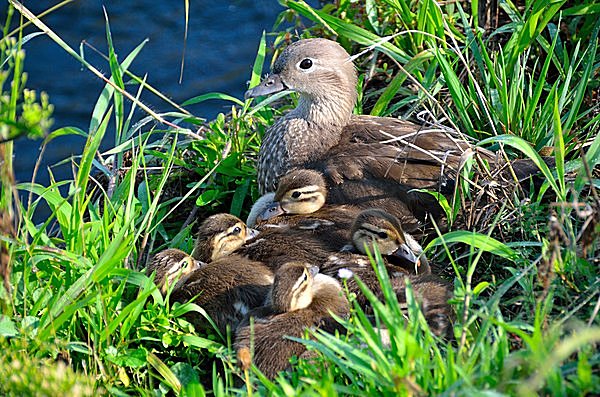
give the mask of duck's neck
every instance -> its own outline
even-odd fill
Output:
[[[355,96],[349,97],[342,92],[332,91],[327,96],[321,97],[316,97],[305,95],[301,95],[298,102],[298,106],[289,114],[293,117],[303,119],[310,125],[319,126],[320,128],[327,129],[333,134],[339,135],[343,127],[347,125],[351,117],[355,101]]]
[[[288,127],[283,138],[286,143],[286,147],[288,155],[288,166],[300,166],[309,161],[318,159],[339,142],[343,129],[348,123],[352,114],[354,103],[354,98],[349,98],[335,91],[324,97],[312,97],[305,95],[301,95],[297,107],[286,116]]]

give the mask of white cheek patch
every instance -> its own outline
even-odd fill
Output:
[[[406,244],[417,256],[421,254],[423,251],[422,247],[414,238],[414,237],[407,233],[404,233],[404,237]]]

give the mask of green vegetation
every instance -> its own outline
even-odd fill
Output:
[[[127,70],[145,43],[120,60],[115,54],[107,21],[109,80],[95,105],[88,132],[66,126],[50,133],[52,107],[45,96],[26,91],[22,27],[10,33],[11,7],[0,42],[0,173],[3,191],[0,197],[0,272],[5,288],[0,287],[0,391],[1,395],[158,395],[295,394],[416,395],[600,395],[599,313],[600,157],[599,53],[600,7],[594,0],[571,2],[560,0],[503,1],[493,21],[478,9],[494,14],[485,1],[450,2],[394,0],[340,1],[315,10],[302,1],[280,1],[288,8],[280,16],[294,26],[273,34],[276,52],[297,29],[304,36],[335,37],[353,55],[365,50],[355,61],[361,73],[359,112],[433,121],[452,126],[483,145],[510,158],[527,157],[539,163],[543,171],[545,197],[491,186],[469,186],[472,164],[466,159],[463,182],[447,205],[453,224],[451,231],[428,244],[427,255],[455,285],[455,341],[435,340],[413,300],[406,323],[382,272],[380,276],[386,297],[383,303],[371,297],[378,323],[391,330],[392,347],[384,348],[373,325],[357,307],[346,321],[348,336],[317,333],[306,343],[318,351],[315,359],[298,363],[294,370],[270,382],[254,371],[240,374],[228,341],[213,333],[197,333],[183,315],[204,313],[196,304],[171,304],[142,272],[147,256],[169,246],[191,251],[195,221],[218,210],[243,216],[256,196],[254,160],[264,131],[295,99],[276,97],[257,103],[214,93],[193,98],[168,113],[156,114],[137,100],[143,89],[162,94]],[[11,140],[23,134],[44,138],[43,145],[60,135],[77,134],[88,139],[72,180],[53,181],[48,187],[33,183],[13,184]],[[231,112],[207,123],[183,109],[187,105],[213,99],[231,100]],[[93,72],[100,73],[34,16],[20,8],[20,13]],[[253,85],[259,81],[267,51],[263,36],[251,79]],[[48,203],[53,215],[40,226],[32,221],[39,203]],[[103,136],[114,133],[116,145],[100,158],[96,154]],[[552,154],[557,167],[546,167],[538,153]],[[32,194],[29,202],[14,201],[15,191]],[[133,111],[141,106],[149,116],[135,121]],[[492,197],[482,200],[482,188]]]

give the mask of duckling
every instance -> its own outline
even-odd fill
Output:
[[[336,327],[330,313],[345,318],[349,312],[348,302],[342,292],[340,284],[333,278],[317,273],[317,267],[300,262],[287,262],[276,272],[270,296],[269,305],[259,309],[250,315],[256,318],[252,327],[249,317],[237,330],[234,344],[242,369],[247,369],[252,361],[268,377],[272,379],[281,371],[289,367],[289,359],[294,356],[300,357],[307,350],[304,344],[290,340],[286,336],[301,338],[308,328],[320,327],[330,332]],[[251,354],[251,346],[254,346],[254,355]]]
[[[314,170],[304,169],[296,169],[289,172],[280,179],[275,193],[268,193],[260,198],[253,206],[249,217],[258,225],[262,224],[267,220],[271,223],[291,225],[308,228],[313,221],[322,220],[324,225],[334,223],[348,230],[360,210],[354,205],[326,205],[327,195],[327,186],[322,174]]]
[[[393,257],[401,259],[399,265],[406,268],[410,272],[422,274],[428,274],[432,272],[426,258],[422,256],[423,250],[420,244],[409,234],[404,232],[400,221],[394,216],[381,209],[372,208],[361,212],[356,218],[352,226],[351,232],[353,247],[361,253],[366,254],[365,246],[371,253],[376,243],[381,255],[389,259]]]
[[[184,279],[193,271],[205,264],[195,259],[186,253],[178,249],[171,249],[161,251],[153,257],[146,269],[146,275],[150,276],[154,272],[156,272],[155,278],[155,282],[164,295],[168,287],[172,285],[179,275]]]
[[[339,251],[347,244],[350,238],[349,229],[360,210],[356,207],[349,205],[326,205],[327,189],[323,178],[320,173],[313,170],[300,169],[291,171],[280,179],[278,189],[273,195],[269,194],[257,201],[251,211],[251,217],[256,221],[258,230],[266,230],[276,228],[284,230],[296,230],[310,238],[318,239],[326,250],[333,252]]]
[[[214,322],[220,332],[224,334],[229,326],[234,330],[251,308],[263,305],[273,281],[273,272],[261,262],[254,261],[233,252],[248,240],[255,236],[256,232],[248,227],[237,217],[227,214],[217,214],[206,219],[200,226],[193,254],[195,260],[209,262],[189,273],[176,284],[171,296],[174,301],[186,302],[197,296],[194,302],[201,306]],[[203,326],[206,322],[198,318],[191,319],[196,325]]]
[[[244,222],[237,217],[229,214],[222,213],[213,215],[204,220],[200,226],[192,253],[194,258],[204,262],[209,262],[217,258],[229,255],[235,251],[245,243],[257,236],[258,231],[248,227]]]
[[[376,244],[381,254],[388,258],[385,268],[390,276],[391,285],[397,296],[399,302],[405,306],[406,302],[406,279],[410,280],[415,294],[420,303],[423,314],[430,326],[431,331],[438,336],[446,336],[451,322],[452,311],[448,301],[452,296],[449,285],[442,279],[432,274],[428,262],[424,257],[417,258],[423,251],[416,241],[405,240],[399,221],[391,215],[379,209],[369,209],[360,213],[352,228],[352,241],[356,250],[362,254],[366,254],[368,248],[371,253]],[[368,314],[371,310],[368,300],[352,277],[354,275],[360,278],[363,282],[378,298],[383,299],[383,294],[378,278],[369,261],[358,255],[350,256],[335,255],[330,257],[328,261],[322,264],[320,272],[339,279],[346,279],[349,292],[356,294],[357,302]],[[410,274],[406,268],[406,260],[416,267],[419,274]],[[402,260],[400,266],[394,265],[389,258],[397,254]]]
[[[222,335],[226,334],[228,326],[234,329],[252,308],[258,307],[264,304],[269,292],[273,279],[272,271],[261,262],[253,261],[234,254],[213,261],[197,269],[176,284],[171,296],[174,301],[187,302],[197,296],[194,302],[203,308],[207,314],[211,318]],[[203,326],[206,322],[202,319],[195,318],[191,321],[198,326]]]

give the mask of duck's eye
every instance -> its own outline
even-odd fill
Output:
[[[307,58],[305,59],[304,59],[300,62],[299,67],[304,70],[306,70],[310,69],[313,65],[313,63],[311,59]]]
[[[378,232],[377,235],[380,239],[386,239],[388,238],[388,234],[387,233],[382,231],[383,232]]]
[[[300,197],[301,193],[298,191],[294,191],[291,195],[292,198],[296,199]]]
[[[242,228],[239,226],[237,226],[233,228],[231,234],[235,235],[239,235],[242,231]]]

